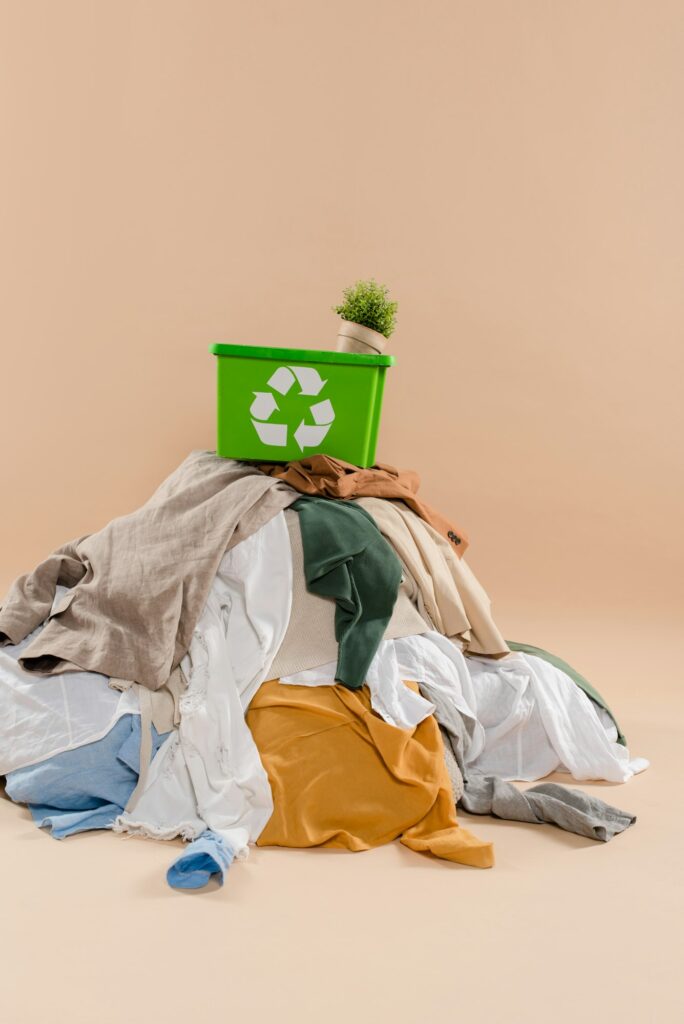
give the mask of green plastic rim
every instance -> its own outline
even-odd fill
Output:
[[[324,350],[303,349],[215,343],[209,346],[209,351],[218,356],[230,356],[255,359],[317,363],[340,364],[370,366],[394,366],[395,359],[392,355],[350,353]]]

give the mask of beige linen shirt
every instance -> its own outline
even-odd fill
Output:
[[[164,685],[185,654],[225,550],[250,535],[299,497],[299,493],[278,479],[267,476],[251,465],[218,457],[209,451],[195,451],[168,477],[140,509],[111,521],[103,530],[63,545],[30,573],[15,580],[0,608],[0,645],[20,642],[47,619],[44,629],[24,650],[19,664],[28,671],[48,675],[82,668],[139,684],[154,691]],[[55,589],[59,583],[71,588],[51,613]]]

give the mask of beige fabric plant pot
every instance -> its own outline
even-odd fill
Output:
[[[364,354],[382,354],[387,344],[387,339],[380,333],[365,326],[348,321],[342,320],[337,339],[337,351]]]

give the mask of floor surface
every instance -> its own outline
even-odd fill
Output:
[[[394,1021],[535,1022],[589,1020],[667,1024],[684,1020],[682,989],[684,897],[682,878],[683,813],[680,774],[684,714],[677,623],[640,623],[637,646],[632,621],[603,622],[599,637],[594,623],[555,616],[513,636],[557,651],[598,685],[618,715],[633,753],[651,758],[652,768],[626,785],[593,784],[591,791],[639,816],[636,825],[607,845],[599,844],[547,827],[460,816],[470,829],[495,843],[497,863],[491,871],[441,863],[395,844],[362,854],[328,851],[255,850],[247,863],[232,866],[224,887],[185,895],[168,889],[164,875],[176,846],[92,832],[58,843],[34,827],[26,810],[0,798],[0,861],[3,881],[0,969],[3,985],[1,1024],[108,1024],[115,1021],[178,1022],[196,1019],[293,1022]]]

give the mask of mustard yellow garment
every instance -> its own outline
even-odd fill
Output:
[[[456,862],[479,867],[493,866],[493,847],[458,825],[438,726],[432,715],[413,729],[399,729],[388,724],[371,710],[368,687],[352,691],[341,685],[315,687],[287,685],[275,680],[263,683],[250,705],[246,717],[272,788],[275,810],[258,841],[258,846],[313,847],[343,847],[358,852],[399,838],[405,846]]]

